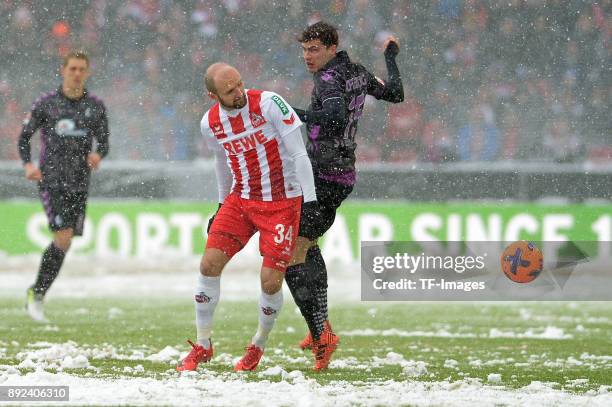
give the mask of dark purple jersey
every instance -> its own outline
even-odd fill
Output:
[[[322,111],[324,103],[337,99],[341,99],[346,110],[346,114],[342,122],[327,121],[323,122],[307,121],[308,140],[307,149],[316,175],[324,179],[345,184],[353,184],[355,180],[355,152],[356,148],[355,135],[359,120],[362,116],[366,95],[371,95],[378,99],[386,100],[397,103],[403,99],[403,91],[399,73],[396,67],[388,84],[377,78],[360,64],[351,62],[348,55],[345,51],[341,51],[320,70],[314,74],[314,87],[311,98],[311,105],[308,110],[313,112]]]
[[[105,107],[101,100],[91,95],[86,90],[82,97],[78,99],[67,98],[60,89],[42,96],[34,102],[32,109],[25,121],[19,140],[19,153],[24,164],[31,161],[31,138],[39,128],[41,132],[41,148],[39,162],[39,167],[42,173],[41,187],[72,192],[87,191],[89,183],[90,170],[87,164],[87,155],[92,152],[94,138],[96,142],[96,152],[103,157],[109,152],[109,133],[107,116]]]

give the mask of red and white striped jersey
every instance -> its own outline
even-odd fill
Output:
[[[201,123],[201,134],[210,140],[208,144],[224,150],[227,158],[227,164],[233,176],[232,192],[239,194],[242,198],[263,201],[272,201],[301,196],[302,191],[296,175],[295,164],[284,145],[282,138],[301,126],[302,122],[288,103],[276,93],[246,88],[247,103],[243,108],[228,111],[220,107],[219,102],[204,114]]]

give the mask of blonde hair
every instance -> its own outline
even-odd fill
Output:
[[[86,52],[81,50],[74,50],[65,55],[63,59],[63,67],[67,66],[70,59],[81,59],[86,61],[87,67],[89,67],[89,58]]]

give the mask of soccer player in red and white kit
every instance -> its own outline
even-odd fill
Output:
[[[195,300],[197,343],[190,342],[192,349],[176,370],[196,370],[199,363],[209,361],[213,355],[211,336],[214,311],[220,297],[220,276],[226,264],[248,241],[256,232],[260,231],[259,246],[263,261],[261,272],[261,295],[259,303],[259,326],[243,357],[235,367],[236,371],[254,370],[262,357],[266,342],[283,303],[282,288],[284,273],[292,255],[300,223],[300,215],[308,217],[317,216],[318,209],[312,169],[300,132],[302,123],[291,107],[278,95],[272,92],[244,88],[240,74],[234,67],[224,63],[215,63],[206,70],[205,83],[210,97],[218,102],[204,116],[201,122],[201,131],[215,155],[219,197],[219,207],[209,226],[206,249],[201,261]]]

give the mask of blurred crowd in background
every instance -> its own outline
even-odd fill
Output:
[[[405,86],[406,102],[395,105],[368,100],[358,133],[358,160],[365,162],[428,162],[522,160],[553,162],[612,161],[612,115],[609,108],[612,95],[612,1],[552,0],[401,0],[383,1],[353,0],[181,0],[104,0],[72,1],[0,0],[0,159],[16,160],[20,126],[33,101],[42,93],[60,85],[59,68],[61,57],[74,48],[87,50],[92,62],[91,92],[104,100],[109,112],[112,137],[110,158],[124,160],[189,160],[209,156],[199,131],[200,117],[212,104],[203,90],[203,73],[208,65],[220,59],[236,65],[248,87],[277,91],[292,105],[303,108],[309,104],[313,76],[306,71],[296,37],[306,26],[322,19],[337,25],[340,33],[340,48],[381,78],[387,77],[380,45],[391,32],[400,39],[401,51],[397,59]]]

